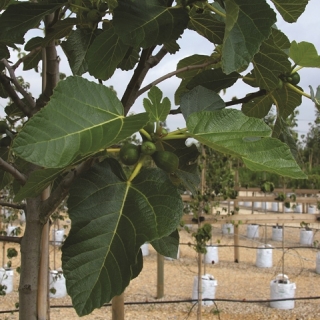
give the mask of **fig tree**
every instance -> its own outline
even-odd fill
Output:
[[[121,147],[119,155],[121,162],[126,165],[132,165],[136,164],[139,159],[140,155],[140,151],[138,146],[130,143],[126,143]]]
[[[146,155],[151,155],[156,151],[156,147],[155,144],[150,141],[146,141],[142,143],[141,148],[141,152]]]
[[[179,159],[177,155],[169,151],[156,151],[152,156],[153,159],[156,165],[163,170],[169,173],[173,173],[174,172],[178,169],[179,163]]]

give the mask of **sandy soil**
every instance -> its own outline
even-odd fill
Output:
[[[240,263],[234,263],[234,249],[223,245],[233,245],[233,235],[222,235],[220,226],[214,227],[212,244],[220,243],[218,251],[219,262],[214,264],[206,264],[205,272],[213,275],[218,282],[216,294],[217,299],[253,300],[270,298],[270,281],[274,279],[276,275],[282,272],[282,255],[281,242],[271,241],[271,227],[259,226],[260,237],[255,240],[247,240],[246,235],[246,226],[240,226],[241,240],[239,244],[255,248],[240,248]],[[146,302],[191,299],[194,278],[197,274],[197,253],[187,244],[193,241],[190,234],[183,229],[180,233],[181,241],[179,259],[173,261],[165,260],[165,280],[164,297],[156,300],[157,288],[157,254],[149,244],[149,255],[144,257],[144,268],[138,278],[133,280],[125,292],[125,302]],[[254,303],[216,302],[216,306],[206,306],[202,308],[202,319],[243,320],[285,319],[289,320],[320,319],[320,305],[319,300],[301,300],[295,302],[295,308],[291,310],[282,310],[271,308],[268,303]],[[296,283],[296,290],[295,297],[320,297],[320,275],[315,273],[316,259],[316,249],[299,249],[285,250],[284,261],[284,270],[292,282]],[[196,319],[197,307],[188,301],[187,303],[131,305],[125,306],[125,318],[134,320],[149,319],[173,320]],[[51,320],[70,319],[79,319],[73,309],[61,307],[72,305],[69,296],[58,299],[51,299]],[[256,263],[256,247],[265,242],[279,248],[273,250],[273,268],[257,268]],[[18,288],[19,275],[15,271],[14,282],[14,292],[0,298],[0,310],[13,310],[18,298],[17,288]],[[285,227],[285,247],[294,246],[299,246],[299,228]],[[107,306],[95,311],[90,315],[81,318],[85,320],[102,319],[111,319],[111,308]],[[0,320],[18,319],[18,313],[0,314]],[[60,253],[59,250],[56,254],[56,267],[60,267]],[[320,241],[320,232],[315,232],[314,240]],[[53,267],[53,246],[51,246],[51,267]],[[14,268],[19,265],[18,259],[13,264]],[[320,229],[319,224],[312,227]]]

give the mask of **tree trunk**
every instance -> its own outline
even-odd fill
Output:
[[[26,222],[26,226],[24,235],[21,242],[21,271],[19,289],[19,320],[38,320],[37,313],[38,280],[38,276],[40,264],[40,250],[42,231],[43,226],[40,222],[39,218],[40,214],[39,209],[39,205],[41,201],[40,197],[27,199]]]

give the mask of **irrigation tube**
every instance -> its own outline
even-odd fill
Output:
[[[316,296],[314,297],[301,297],[295,298],[279,299],[257,300],[249,300],[243,299],[239,300],[233,299],[225,299],[221,298],[209,299],[201,299],[204,301],[223,302],[246,303],[264,303],[278,301],[284,301],[295,300],[293,301],[302,300],[315,300],[320,299],[320,296]],[[163,304],[186,303],[196,303],[199,301],[197,300],[191,299],[187,299],[185,300],[178,300],[156,301],[146,301],[126,302],[123,304],[128,305],[142,305],[159,304]],[[50,308],[73,308],[73,306],[71,305],[52,305],[54,306],[50,306]],[[0,311],[0,314],[19,312],[19,308],[14,310],[10,310]],[[108,307],[113,305],[109,302],[108,304],[104,304],[103,307]]]

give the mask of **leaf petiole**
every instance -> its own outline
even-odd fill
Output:
[[[169,135],[181,134],[186,133],[188,129],[186,128],[180,129],[180,128],[174,131],[170,132],[169,131]]]
[[[107,148],[106,151],[112,153],[112,152],[116,152],[116,153],[120,151],[120,148]]]
[[[311,99],[311,96],[308,94],[300,90],[295,86],[287,82],[284,84],[289,88],[296,92],[296,93],[301,94],[301,95],[306,97],[310,99]]]
[[[142,128],[142,129],[139,130],[139,132],[143,135],[150,141],[152,141],[152,139],[150,135],[146,130]]]
[[[143,165],[144,161],[146,157],[146,155],[142,155],[139,160],[130,176],[128,180],[128,182],[131,182],[139,173]]]
[[[303,68],[303,66],[298,66],[298,67],[293,69],[292,72],[293,73],[297,72]]]
[[[172,140],[181,139],[185,139],[190,137],[189,134],[185,133],[187,134],[169,134],[166,136],[161,139],[163,140]]]

